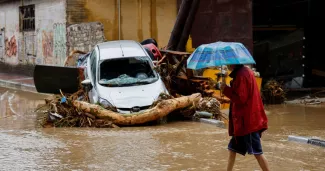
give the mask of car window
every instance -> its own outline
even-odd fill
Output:
[[[130,57],[128,58],[121,58],[105,60],[101,62],[98,69],[99,73],[99,84],[103,85],[116,86],[133,86],[137,85],[150,84],[157,81],[158,77],[155,72],[151,67],[150,62],[151,61],[149,57]]]

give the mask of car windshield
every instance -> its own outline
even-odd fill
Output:
[[[99,84],[109,86],[115,87],[126,86],[130,86],[148,84],[152,83],[158,80],[158,77],[156,73],[152,68],[150,64],[150,57],[132,57],[130,58],[122,58],[105,60],[100,63],[100,75]]]

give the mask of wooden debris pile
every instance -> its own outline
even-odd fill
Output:
[[[279,83],[275,80],[269,80],[264,86],[262,92],[263,99],[264,103],[269,104],[281,104],[285,101],[286,97],[286,93],[282,88],[281,84]]]
[[[199,102],[197,106],[197,110],[200,111],[208,112],[212,114],[214,119],[221,119],[219,118],[221,114],[220,107],[221,104],[220,103],[217,99],[209,97],[205,97],[207,98],[202,98]]]
[[[151,108],[155,107],[158,103],[164,100],[166,100],[174,98],[174,97],[168,94],[162,93],[161,93],[156,101],[152,104]]]
[[[186,111],[186,109],[194,108],[201,98],[199,93],[188,96],[184,96],[177,98],[164,94],[162,94],[157,102],[149,109],[138,113],[124,114],[118,113],[112,109],[105,109],[99,105],[88,103],[88,96],[82,89],[71,95],[61,93],[61,95],[56,95],[51,98],[45,100],[46,104],[37,110],[47,107],[47,109],[41,123],[42,127],[86,127],[109,128],[114,128],[120,126],[138,125],[157,120],[166,116],[175,111]],[[182,112],[178,113],[182,115]]]
[[[194,76],[193,70],[186,69],[186,62],[190,54],[185,52],[181,52],[165,50],[161,50],[161,53],[164,55],[160,61],[156,65],[156,70],[161,76],[163,80],[166,87],[172,96],[185,95],[189,95],[195,93],[201,93],[203,97],[215,97],[218,101],[222,100],[219,95],[215,95],[215,84],[211,78],[206,77]]]
[[[41,126],[46,127],[91,127],[112,128],[117,127],[112,121],[100,119],[95,117],[91,112],[84,112],[74,106],[72,102],[79,100],[88,101],[88,96],[83,90],[79,90],[79,91],[75,93],[70,95],[61,93],[60,95],[54,95],[49,99],[45,99],[45,105],[38,109],[44,108],[48,109],[44,112],[44,116],[40,122]]]
[[[199,101],[197,106],[196,107],[196,111],[198,111],[194,117],[194,119],[198,119],[201,117],[203,117],[199,115],[205,114],[205,117],[209,115],[210,114],[211,114],[211,118],[210,115],[209,118],[219,120],[225,122],[227,125],[228,121],[228,116],[221,112],[221,104],[216,98],[212,97],[204,97]]]
[[[165,85],[167,90],[170,92],[172,91],[171,85],[172,83],[172,77],[174,69],[174,66],[169,63],[162,63],[158,65],[156,65],[155,69],[159,74],[161,76],[162,80],[163,81]]]

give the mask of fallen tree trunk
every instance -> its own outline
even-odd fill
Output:
[[[77,57],[77,59],[73,59],[73,55],[78,54],[87,54],[87,53],[82,51],[76,50],[75,50],[71,52],[68,57],[67,56],[64,62],[64,65],[62,66],[75,66],[75,64],[78,59]]]
[[[184,96],[179,98],[164,100],[158,103],[155,107],[143,112],[139,113],[130,114],[124,115],[105,109],[98,105],[80,101],[73,101],[73,106],[81,110],[86,113],[89,113],[100,119],[106,119],[111,120],[114,124],[121,125],[132,125],[141,124],[152,121],[156,120],[165,116],[176,110],[188,107],[197,103],[201,98],[201,94],[197,93],[189,96]]]

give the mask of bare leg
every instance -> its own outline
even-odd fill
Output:
[[[257,160],[260,166],[263,171],[269,171],[270,170],[268,164],[267,160],[266,159],[263,154],[259,155],[255,155],[255,157]]]
[[[233,169],[236,157],[236,153],[230,150],[229,149],[229,153],[228,164],[227,171],[232,171],[232,169]]]

